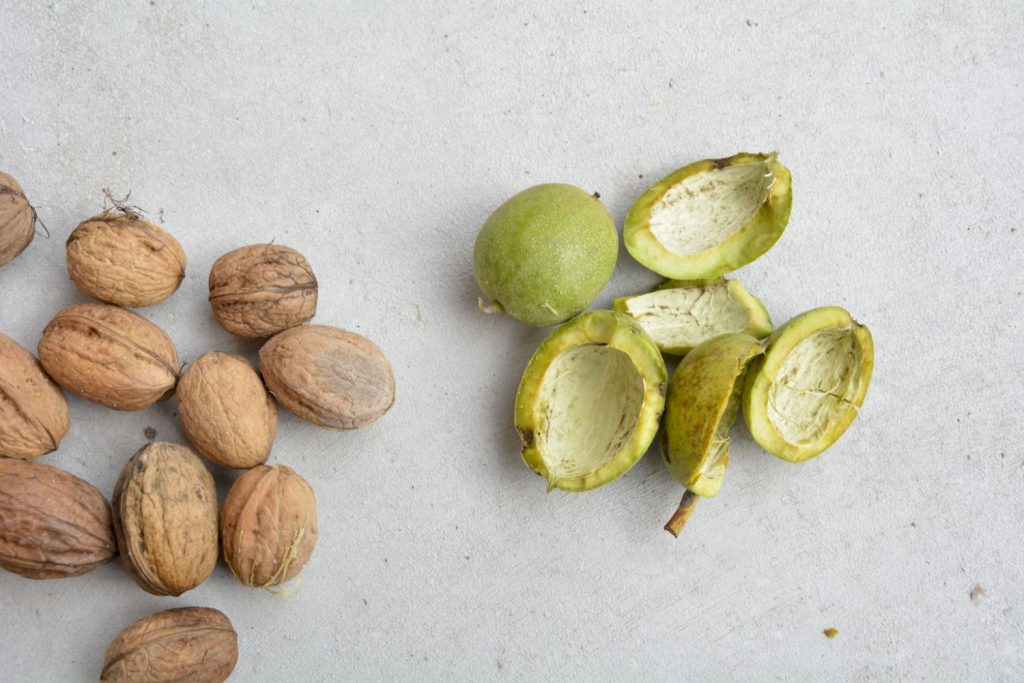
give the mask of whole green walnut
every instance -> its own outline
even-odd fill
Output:
[[[494,303],[485,310],[503,311],[530,325],[543,326],[558,324],[574,316],[591,304],[611,277],[618,255],[618,237],[613,220],[597,194],[591,195],[577,187],[566,184],[543,184],[526,189],[512,197],[494,211],[483,225],[477,237],[474,253],[474,271],[480,287]]]

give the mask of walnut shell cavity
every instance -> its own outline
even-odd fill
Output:
[[[35,232],[35,213],[19,183],[10,175],[0,172],[0,267],[20,254],[33,240]]]
[[[217,609],[198,607],[185,607],[158,612],[133,623],[119,633],[108,646],[105,663],[100,677],[101,683],[128,683],[186,681],[190,683],[220,683],[228,678],[236,665],[238,656],[237,635],[229,619]]]
[[[357,334],[329,326],[310,325],[287,330],[270,339],[260,350],[260,363],[264,378],[272,394],[295,415],[321,427],[340,430],[356,429],[369,425],[389,410],[395,399],[395,381],[391,365],[379,348],[369,340]]]
[[[184,446],[163,442],[154,442],[141,449],[126,463],[115,486],[113,497],[113,520],[123,564],[138,585],[146,591],[155,595],[177,596],[201,584],[214,570],[218,553],[217,501],[213,478],[200,459]]]
[[[46,372],[58,383],[79,396],[117,410],[141,410],[173,393],[180,367],[177,353],[172,341],[164,331],[138,314],[112,305],[87,303],[73,305],[60,311],[44,330],[38,347],[39,359]]]
[[[46,374],[36,358],[27,350],[5,335],[0,334],[0,456],[29,459],[54,451],[69,428],[68,406],[62,391]]]
[[[282,245],[270,244],[257,244],[236,249],[222,256],[214,263],[209,276],[209,300],[215,316],[223,328],[233,334],[248,338],[258,338],[271,336],[283,330],[303,324],[312,318],[316,310],[318,287],[316,278],[306,258],[296,250]]]
[[[162,228],[131,213],[117,212],[106,212],[82,222],[71,234],[66,243],[67,265],[70,277],[83,292],[101,301],[121,306],[139,307],[154,305],[164,300],[177,290],[185,275],[186,255],[179,242]]]
[[[244,358],[228,353],[213,351],[203,355],[187,368],[179,381],[176,393],[181,423],[187,437],[201,454],[214,463],[231,468],[250,468],[263,463],[269,456],[276,432],[276,403],[265,387],[258,373]]]
[[[43,464],[11,459],[0,459],[0,567],[31,579],[50,579],[83,575],[117,556],[117,547],[109,506],[103,494],[89,483],[63,470]]]
[[[309,484],[291,468],[281,465],[273,467],[262,465],[248,471],[236,480],[228,494],[221,512],[220,524],[223,550],[226,563],[237,578],[246,585],[269,589],[297,577],[314,549],[318,535],[315,494]]]

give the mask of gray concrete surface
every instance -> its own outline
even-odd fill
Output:
[[[217,256],[238,245],[272,239],[308,253],[321,282],[319,321],[360,331],[379,343],[394,362],[398,403],[383,421],[359,433],[326,433],[283,412],[272,461],[290,464],[312,482],[319,498],[321,538],[298,595],[289,600],[241,587],[222,566],[206,584],[176,600],[145,595],[115,563],[82,578],[42,583],[0,575],[0,680],[83,681],[97,678],[107,641],[130,621],[171,606],[209,605],[228,613],[240,635],[237,681],[1021,680],[1024,676],[1024,447],[1021,328],[1024,317],[1024,4],[1019,2],[703,3],[269,2],[6,2],[0,4],[0,168],[19,177],[52,233],[0,271],[0,329],[32,349],[54,312],[84,298],[65,276],[63,241],[77,223],[102,207],[101,187],[130,197],[180,238],[192,261],[179,293],[143,314],[169,330],[185,361],[213,348],[253,353],[258,345],[235,340],[217,326],[205,302],[207,271]],[[844,305],[875,332],[877,372],[865,408],[846,436],[824,456],[797,467],[765,455],[738,425],[730,470],[719,498],[702,503],[678,542],[660,530],[681,492],[653,452],[618,482],[584,495],[546,494],[544,484],[521,463],[510,415],[519,374],[545,332],[477,312],[470,254],[479,223],[507,196],[538,181],[567,181],[601,193],[620,225],[633,198],[664,173],[694,159],[775,148],[794,174],[795,199],[790,228],[772,251],[737,274],[779,322],[818,304]],[[72,430],[59,451],[40,460],[82,475],[109,494],[120,467],[153,427],[161,439],[182,441],[173,401],[130,415],[71,399]],[[623,251],[617,272],[596,305],[658,282]],[[223,489],[235,476],[217,471]]]

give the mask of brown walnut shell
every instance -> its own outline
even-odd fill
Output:
[[[35,213],[28,201],[19,183],[10,175],[0,172],[0,266],[4,265],[22,252],[34,238],[35,228]]]
[[[395,382],[391,365],[378,347],[361,335],[329,326],[311,325],[287,330],[273,337],[262,348],[259,355],[264,378],[272,394],[294,414],[319,426],[340,430],[355,429],[369,425],[389,410],[395,400]]]
[[[137,451],[123,468],[113,493],[113,520],[123,564],[139,586],[151,594],[176,596],[201,584],[214,570],[218,553],[218,531],[216,490],[212,476],[197,456],[184,446],[163,442],[154,442]]]
[[[289,467],[282,465],[273,467],[261,465],[246,472],[232,485],[221,512],[220,524],[223,549],[226,563],[237,578],[246,585],[267,588],[286,582],[299,574],[313,552],[318,536],[315,495],[309,484]]]
[[[244,358],[228,353],[213,351],[203,355],[188,367],[180,378],[176,393],[180,418],[185,434],[200,453],[213,462],[230,468],[250,468],[265,462],[270,452],[276,432],[276,403],[265,387],[258,373]]]
[[[249,338],[268,337],[281,331],[307,322],[315,314],[318,290],[317,281],[310,265],[302,254],[286,246],[273,244],[257,244],[236,249],[222,256],[214,263],[209,276],[209,300],[215,316],[224,329],[233,334]]]
[[[0,456],[29,459],[54,451],[69,428],[68,407],[62,391],[45,373],[36,358],[27,350],[5,335],[0,334]]]
[[[173,393],[179,370],[178,356],[172,341],[162,329],[134,312],[111,305],[86,303],[69,306],[57,314],[44,330],[38,348],[40,362],[48,374],[59,384],[84,398],[118,410],[141,410]]]
[[[61,469],[24,460],[0,459],[0,567],[29,578],[38,579],[61,578],[82,575],[111,560],[118,554],[112,523],[110,508],[103,494],[89,483]]]
[[[186,607],[158,612],[133,623],[119,633],[108,646],[104,665],[100,679],[102,683],[162,683],[167,682],[220,683],[229,677],[238,661],[237,635],[229,619],[221,612],[212,608]]]
[[[83,292],[101,301],[122,306],[149,306],[161,302],[177,290],[184,276],[187,258],[179,242],[162,228],[131,213],[110,211],[93,217],[81,223],[70,235],[66,244],[67,266],[70,277]]]

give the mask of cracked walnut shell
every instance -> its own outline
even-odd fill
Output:
[[[237,355],[216,351],[205,354],[189,366],[181,376],[176,393],[181,423],[186,435],[198,451],[209,460],[220,465],[233,468],[248,468],[264,463],[269,455],[276,432],[276,403],[265,387],[258,373],[246,360]]]
[[[303,324],[313,317],[316,310],[318,287],[316,278],[310,265],[302,254],[289,247],[273,244],[257,244],[239,248],[225,254],[214,263],[209,276],[209,300],[215,316],[223,328],[232,334],[249,338],[268,337],[288,328]]]
[[[184,446],[165,442],[154,442],[137,451],[123,468],[113,493],[113,519],[123,565],[139,586],[151,594],[177,596],[201,584],[214,570],[218,553],[217,498],[213,478],[200,459]]]
[[[108,646],[105,663],[100,677],[101,683],[121,683],[185,681],[192,683],[220,683],[229,677],[238,660],[237,635],[229,619],[217,609],[198,607],[187,607],[162,611],[136,621],[120,632]]]
[[[46,465],[20,460],[0,458],[0,567],[29,578],[38,579],[61,578],[82,575],[111,560],[117,555],[117,546],[112,525],[110,508],[103,494],[89,483],[63,470]]]
[[[101,301],[122,306],[137,307],[154,305],[164,300],[177,290],[184,276],[187,258],[179,242],[165,230],[133,213],[124,211],[108,211],[82,222],[70,235],[66,244],[67,266],[70,277],[83,292]]]
[[[59,384],[84,398],[118,410],[141,410],[173,393],[179,370],[178,357],[173,343],[166,333],[150,321],[128,310],[111,305],[87,303],[69,306],[58,313],[44,330],[38,348],[39,359],[46,372]]]
[[[313,551],[318,537],[315,494],[309,484],[291,468],[281,465],[273,467],[262,465],[245,472],[232,486],[221,510],[220,527],[225,561],[234,574],[244,585],[268,588],[284,583],[298,575]]]
[[[38,361],[30,352],[5,335],[0,334],[0,456],[29,459],[54,451],[69,428],[68,407],[62,391],[45,373]]]

